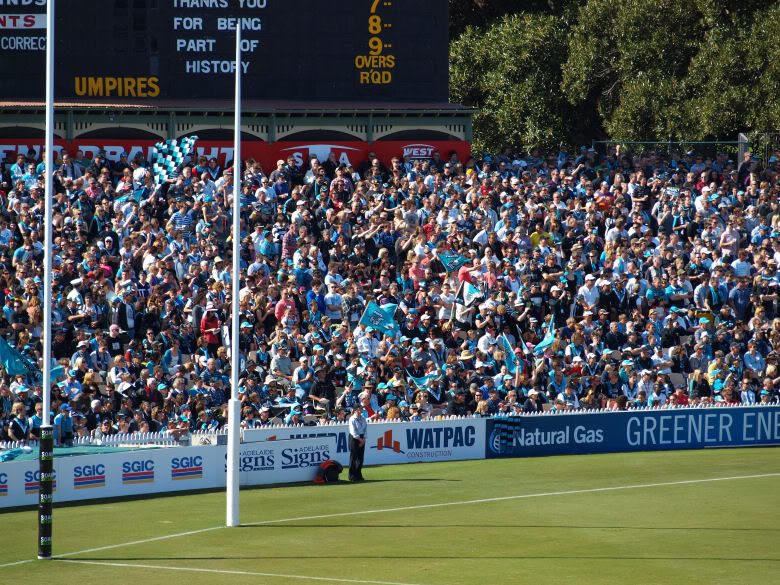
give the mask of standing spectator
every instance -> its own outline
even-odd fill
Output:
[[[363,415],[363,409],[360,403],[353,405],[352,413],[349,418],[350,452],[349,480],[353,482],[363,481],[362,469],[365,449],[367,426],[366,421]]]
[[[216,357],[218,348],[221,346],[221,330],[222,322],[219,318],[214,305],[210,303],[206,306],[206,310],[200,322],[200,330],[205,339],[207,346],[209,356]]]
[[[55,417],[53,422],[54,432],[54,440],[55,446],[60,446],[73,447],[73,421],[71,417],[72,408],[69,404],[65,403],[60,406],[60,413]]]

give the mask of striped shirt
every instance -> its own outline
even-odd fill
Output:
[[[182,213],[181,211],[177,211],[171,216],[170,221],[176,228],[178,230],[182,232],[185,237],[191,235],[191,227],[193,223],[192,217],[187,213]]]
[[[288,258],[292,258],[297,248],[298,233],[293,227],[285,233],[282,239],[282,258],[286,259]]]

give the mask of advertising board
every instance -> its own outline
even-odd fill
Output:
[[[619,412],[582,413],[501,418],[458,418],[420,422],[372,423],[368,425],[365,464],[376,465],[492,458],[682,449],[765,446],[780,445],[780,406],[753,407],[654,409]],[[84,456],[58,457],[54,459],[54,501],[58,502],[220,487],[226,484],[226,445],[156,448]],[[315,477],[319,464],[330,458],[348,466],[349,458],[347,425],[332,425],[324,427],[270,427],[243,431],[239,460],[240,485],[263,485],[310,481]],[[38,504],[38,460],[0,462],[0,508]]]
[[[540,456],[564,454],[595,453],[772,445],[780,445],[780,407],[768,407],[657,409],[615,412],[528,416],[488,419],[486,453],[487,458]]]
[[[54,501],[59,502],[214,487],[215,475],[218,469],[216,453],[205,448],[193,447],[146,449],[84,456],[56,457],[54,461],[55,490]],[[0,484],[6,484],[7,496],[0,499],[0,507],[5,507],[37,504],[39,481],[38,460],[0,462]]]
[[[244,161],[253,158],[259,162],[266,174],[276,169],[276,161],[292,156],[298,164],[309,165],[311,155],[324,162],[332,152],[339,163],[352,164],[357,168],[372,151],[385,164],[389,166],[392,156],[408,156],[413,160],[430,160],[437,151],[443,160],[449,159],[449,153],[455,150],[460,161],[465,162],[470,155],[470,143],[460,140],[419,142],[403,141],[381,141],[370,143],[359,141],[324,143],[311,143],[295,141],[281,141],[270,144],[264,141],[254,141],[242,140],[242,157]],[[142,140],[80,139],[70,141],[57,139],[54,149],[60,156],[63,150],[74,156],[79,149],[89,160],[101,150],[105,150],[107,159],[118,162],[121,153],[126,152],[130,161],[140,152],[147,161],[153,160],[154,144],[159,141]],[[43,139],[0,139],[0,160],[13,160],[18,153],[38,159],[42,150]],[[198,140],[195,146],[195,156],[215,157],[222,168],[233,159],[233,143],[228,141]]]
[[[434,421],[386,423],[372,423],[368,425],[366,441],[365,465],[476,459],[484,458],[486,419],[466,418]],[[336,444],[336,460],[346,466],[349,462],[348,433],[347,425],[332,425],[325,427],[275,427],[247,430],[243,432],[243,441],[271,441],[291,438],[332,436]]]
[[[263,443],[242,444],[240,448],[239,463],[239,476],[241,485],[261,485],[300,482],[313,480],[320,464],[330,459],[336,459],[336,439],[330,435],[311,438],[261,442]],[[216,481],[217,486],[224,486],[226,482],[226,450],[223,456],[222,473],[217,474]]]
[[[226,483],[225,467],[226,445],[156,448],[78,456],[55,457],[54,462],[54,502],[60,502],[223,487]],[[319,463],[330,458],[335,451],[335,444],[332,438],[293,440],[251,445],[242,445],[240,451],[240,485],[261,485],[307,481],[314,479]],[[38,460],[0,462],[0,508],[38,504],[39,482]]]

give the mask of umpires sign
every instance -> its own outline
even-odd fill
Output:
[[[780,407],[774,406],[761,407],[657,409],[596,413],[583,413],[496,418],[488,420],[486,454],[488,458],[660,450],[780,445]]]

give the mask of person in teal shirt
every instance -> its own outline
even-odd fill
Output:
[[[25,182],[25,187],[29,190],[38,185],[39,174],[36,172],[34,163],[29,163],[27,166],[26,173],[20,178]]]
[[[36,438],[40,438],[40,429],[43,423],[42,414],[43,406],[41,402],[37,402],[35,406],[35,412],[30,418],[31,431],[31,435]]]
[[[648,301],[656,301],[656,304],[660,304],[667,299],[666,286],[665,288],[661,278],[655,278],[653,281],[653,285],[647,291],[645,295]]]
[[[278,247],[272,240],[272,233],[268,230],[263,231],[263,238],[261,242],[260,241],[259,251],[265,258],[272,259],[276,258],[279,254]]]
[[[56,446],[60,446],[73,447],[73,422],[71,416],[72,408],[66,403],[60,407],[60,413],[55,417],[53,422],[54,426],[54,438]]]

